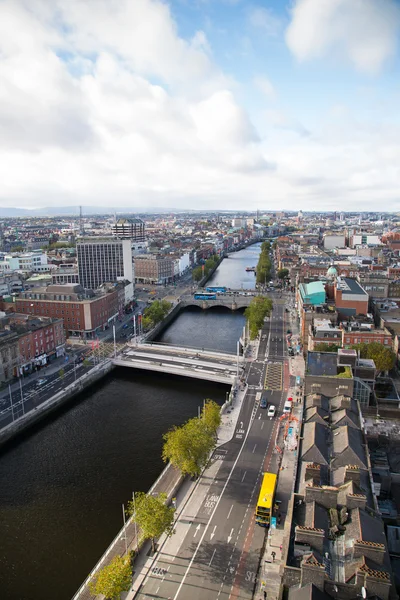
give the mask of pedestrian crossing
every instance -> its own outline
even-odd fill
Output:
[[[281,362],[269,362],[267,365],[264,385],[264,389],[271,390],[273,391],[282,389],[283,379],[283,370]]]

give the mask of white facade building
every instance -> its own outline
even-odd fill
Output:
[[[341,248],[345,247],[345,242],[346,238],[344,233],[332,234],[328,233],[324,234],[324,248],[328,250],[331,250],[335,248]]]
[[[47,254],[40,251],[34,252],[20,253],[12,253],[0,255],[0,271],[6,273],[15,271],[38,272],[48,272],[50,269],[47,263]]]

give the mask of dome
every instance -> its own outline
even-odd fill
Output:
[[[327,277],[337,277],[337,269],[332,265],[328,268],[327,273]]]

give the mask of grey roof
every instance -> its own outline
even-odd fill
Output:
[[[310,583],[303,587],[291,587],[289,590],[288,600],[326,600],[327,595],[314,585]]]
[[[345,278],[341,277],[337,282],[337,288],[345,293],[349,293],[353,295],[357,295],[364,296],[368,294],[366,292],[356,280],[351,278]]]
[[[329,410],[329,402],[327,397],[321,394],[308,394],[305,399],[305,407],[306,409],[319,406],[322,407],[327,413]]]
[[[332,397],[330,400],[330,410],[332,411],[337,410],[343,408],[349,408],[357,412],[357,407],[355,401],[350,398],[349,396],[343,395],[339,395]]]
[[[311,375],[318,376],[324,375],[327,376],[337,376],[337,354],[329,352],[310,352],[309,350],[307,357],[307,373]]]
[[[319,423],[312,422],[303,424],[301,454],[302,461],[313,462],[327,465],[328,463],[327,431],[325,427]]]
[[[323,408],[314,406],[306,409],[304,417],[304,422],[317,422],[327,427],[329,426],[329,415],[328,411],[324,410]]]
[[[304,523],[305,526],[319,529],[323,529],[327,533],[329,526],[329,521],[327,509],[322,506],[316,502],[314,501],[306,503],[306,509]]]
[[[339,410],[335,411],[331,414],[331,420],[332,426],[336,427],[340,426],[349,425],[350,427],[354,427],[358,429],[360,428],[360,424],[359,419],[357,414],[350,410],[344,409]]]
[[[367,469],[367,462],[364,445],[364,439],[360,430],[347,426],[341,426],[333,431],[333,452],[335,456],[331,463],[331,468],[336,468],[339,466],[356,465],[363,469]]]

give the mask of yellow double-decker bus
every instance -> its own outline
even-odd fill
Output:
[[[260,492],[256,509],[256,522],[261,526],[268,527],[270,524],[274,502],[277,479],[277,474],[266,472],[268,473],[264,473]]]

